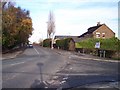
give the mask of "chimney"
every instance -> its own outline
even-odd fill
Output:
[[[100,24],[100,22],[97,22],[97,26],[101,25]]]

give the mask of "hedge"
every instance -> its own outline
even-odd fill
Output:
[[[100,39],[90,38],[86,40],[84,40],[80,42],[76,43],[76,48],[86,48],[91,49],[95,48],[95,46],[96,42],[100,42],[100,49],[109,50],[116,50],[114,51],[119,50],[120,50],[120,40],[119,39],[114,37],[115,38],[104,39]]]
[[[43,47],[51,47],[51,39],[45,39],[43,42]]]
[[[71,38],[64,38],[66,39],[57,40],[56,42],[56,46],[60,48],[61,49],[68,50],[69,48],[69,44],[70,40],[74,40]]]

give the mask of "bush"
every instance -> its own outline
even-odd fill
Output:
[[[67,38],[65,39],[64,40],[64,48],[65,50],[69,50],[69,44],[71,39],[72,41],[72,38]]]
[[[71,38],[67,38],[65,39],[57,40],[56,42],[56,46],[60,48],[60,49],[69,50],[69,44],[71,40],[74,40]]]
[[[51,39],[45,39],[43,42],[43,47],[51,47]]]
[[[76,43],[76,48],[86,48],[91,49],[95,48],[95,46],[96,42],[100,42],[100,49],[109,50],[120,50],[120,40],[119,39],[114,37],[115,38],[104,39],[100,39],[90,38],[86,40],[84,40],[78,43]]]
[[[60,48],[60,49],[64,49],[64,39],[60,40],[57,40],[56,42],[56,46]]]
[[[89,53],[90,54],[91,53],[95,55],[100,55],[100,51],[103,51],[103,49],[106,53],[106,57],[112,57],[110,58],[115,57],[116,57],[118,56],[114,54],[117,52],[119,53],[120,51],[120,40],[119,39],[114,37],[115,38],[104,39],[100,39],[90,38],[82,41],[78,43],[76,43],[76,47],[77,49],[75,50],[84,50],[84,53]],[[100,48],[99,49],[95,49],[95,46],[96,42],[100,42]],[[82,49],[79,49],[80,48]]]

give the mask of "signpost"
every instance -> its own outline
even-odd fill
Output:
[[[103,55],[104,59],[106,55],[106,51],[104,50],[100,50],[99,54],[100,52],[100,57],[102,57]],[[96,42],[95,47],[97,49],[101,48],[100,47],[100,42]]]
[[[100,47],[100,42],[96,42],[95,46],[97,53],[98,56],[99,54],[98,50]],[[100,58],[101,56],[101,50],[100,52]]]
[[[95,47],[96,48],[100,48],[100,42],[96,42]]]

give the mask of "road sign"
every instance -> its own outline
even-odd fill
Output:
[[[100,42],[96,42],[95,47],[96,48],[100,48]]]

